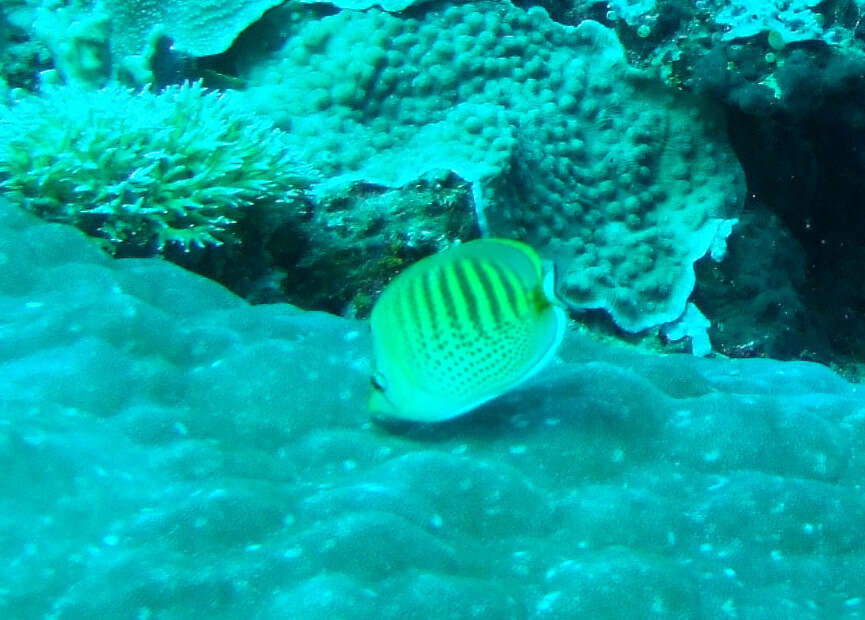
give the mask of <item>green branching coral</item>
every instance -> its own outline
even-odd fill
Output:
[[[115,252],[134,253],[159,251],[173,243],[185,250],[237,240],[232,225],[240,219],[249,205],[265,203],[291,211],[312,179],[311,169],[298,163],[282,132],[261,118],[244,111],[228,97],[205,89],[198,83],[166,88],[161,93],[135,92],[114,85],[97,91],[71,86],[53,88],[40,97],[30,97],[0,111],[0,183],[12,201],[46,219],[74,224],[87,233],[107,239]]]

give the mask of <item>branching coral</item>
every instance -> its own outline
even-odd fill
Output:
[[[285,135],[268,122],[242,110],[228,98],[204,89],[199,83],[167,88],[160,93],[136,92],[115,86],[96,91],[70,86],[51,89],[42,97],[30,97],[0,111],[0,184],[14,202],[48,220],[66,222],[108,240],[114,249],[126,252],[157,251],[172,243],[184,248],[218,244],[235,239],[232,226],[252,203],[267,202],[290,209],[309,184],[311,169],[299,164],[285,141]]]

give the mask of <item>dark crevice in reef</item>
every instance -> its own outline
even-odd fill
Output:
[[[730,256],[719,266],[700,265],[700,283],[694,297],[715,321],[713,341],[722,352],[743,356],[770,356],[785,359],[814,359],[855,373],[855,366],[865,361],[865,206],[865,128],[831,102],[847,101],[854,94],[822,93],[824,105],[804,114],[777,113],[767,116],[755,116],[736,111],[729,111],[730,140],[746,173],[748,192],[743,220],[730,239]],[[730,304],[738,295],[741,305]]]

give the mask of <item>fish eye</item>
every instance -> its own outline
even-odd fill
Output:
[[[371,377],[371,383],[374,390],[385,392],[386,382],[384,377],[381,372],[375,372]]]

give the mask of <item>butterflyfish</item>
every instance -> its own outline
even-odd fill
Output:
[[[391,281],[376,302],[371,315],[371,323],[375,365],[370,410],[374,416],[422,422],[437,422],[457,417],[517,386],[543,368],[552,358],[564,334],[567,316],[554,294],[554,276],[531,247],[523,243],[506,239],[486,238],[463,243],[414,263]]]

